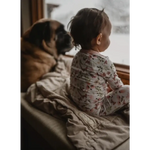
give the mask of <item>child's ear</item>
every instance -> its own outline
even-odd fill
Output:
[[[96,38],[96,44],[99,45],[101,44],[102,37],[102,33],[99,33],[97,37]]]

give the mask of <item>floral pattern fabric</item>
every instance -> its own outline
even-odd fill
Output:
[[[104,56],[97,52],[90,50],[91,51],[84,50],[80,50],[76,55],[73,60],[71,69],[70,88],[71,95],[74,102],[78,105],[80,109],[93,116],[99,117],[100,116],[104,115],[108,115],[116,111],[121,108],[125,105],[129,103],[129,86],[127,85],[123,85],[122,81],[121,81],[116,72],[115,66],[113,64],[109,59],[107,56]],[[113,91],[108,93],[107,90],[107,85],[108,83],[112,90]]]

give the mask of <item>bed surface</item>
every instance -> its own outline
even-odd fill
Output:
[[[75,150],[74,146],[71,143],[68,139],[66,135],[66,131],[65,124],[62,120],[55,118],[54,117],[35,108],[30,104],[23,98],[25,94],[26,93],[17,93],[17,115],[19,115],[23,117],[41,136],[56,150],[60,149],[69,150]],[[132,150],[132,139],[130,138],[120,145],[115,148],[114,150]]]

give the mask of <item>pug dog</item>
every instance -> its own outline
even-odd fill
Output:
[[[26,92],[29,86],[37,81],[41,79],[42,76],[53,69],[57,62],[58,57],[60,54],[64,54],[69,51],[73,48],[72,39],[68,32],[64,29],[64,25],[59,22],[55,20],[45,19],[41,19],[36,22],[22,35],[21,40],[21,92]]]

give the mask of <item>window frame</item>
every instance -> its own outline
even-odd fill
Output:
[[[31,15],[31,24],[35,23],[36,21],[42,18],[44,18],[44,6],[45,0],[30,0]]]
[[[31,22],[32,24],[38,20],[42,18],[44,18],[44,8],[45,0],[31,0],[30,2],[31,6],[30,4],[31,8]],[[130,81],[130,66],[122,64],[116,63],[113,64],[115,65],[117,72],[118,76],[123,80],[121,81],[125,84],[129,84],[128,85],[130,84],[129,79]],[[72,58],[74,57],[70,55],[66,55],[68,57],[72,57]]]

